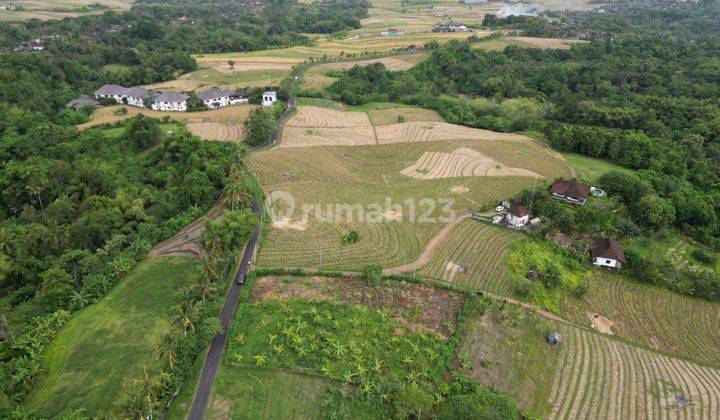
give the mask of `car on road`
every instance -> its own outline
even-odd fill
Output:
[[[239,274],[236,281],[238,285],[240,285],[244,284],[245,280],[245,274]]]
[[[505,208],[504,206],[500,205],[495,208],[495,211],[500,212],[504,210]]]

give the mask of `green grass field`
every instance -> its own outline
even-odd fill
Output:
[[[213,394],[206,415],[208,419],[268,419],[272,418],[301,419],[320,418],[324,413],[322,404],[326,391],[342,389],[341,383],[324,378],[279,370],[248,367],[239,367],[223,364],[220,368],[213,389]]]
[[[575,172],[579,180],[591,183],[596,181],[599,177],[608,172],[613,171],[617,171],[627,173],[635,172],[633,170],[611,163],[605,160],[593,158],[573,153],[562,153],[562,155],[568,162]]]
[[[229,85],[250,85],[254,86],[260,84],[267,83],[274,84],[278,80],[282,80],[288,73],[288,71],[271,69],[261,70],[237,71],[229,74],[221,72],[212,68],[204,68],[191,73],[192,78],[204,83],[218,86]]]
[[[128,386],[141,377],[143,366],[154,367],[160,362],[155,351],[162,335],[166,331],[177,312],[176,294],[179,289],[192,283],[197,268],[195,260],[184,257],[165,257],[145,260],[117,285],[107,297],[75,314],[46,350],[46,372],[39,377],[36,386],[25,402],[25,408],[44,418],[56,417],[65,411],[83,407],[88,415],[111,418],[118,416],[121,410],[119,404]]]

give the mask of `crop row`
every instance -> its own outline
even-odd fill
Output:
[[[589,294],[582,301],[570,298],[566,301],[564,316],[576,323],[587,324],[587,312],[597,313],[610,319],[613,323],[613,332],[623,337],[669,353],[720,366],[720,328],[720,307],[712,303],[675,294],[665,290],[631,282],[614,275],[599,272],[591,278]]]
[[[656,353],[623,343],[574,327],[565,327],[565,339],[558,349],[561,354],[549,401],[553,406],[551,418],[560,419],[592,418],[603,419],[642,418],[671,418],[712,419],[720,416],[720,371]]]

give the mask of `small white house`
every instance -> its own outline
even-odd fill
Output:
[[[201,92],[198,96],[203,102],[207,108],[212,109],[220,108],[227,106],[231,104],[231,98],[233,95],[233,91],[221,89],[214,87],[204,92]]]
[[[274,105],[277,100],[277,95],[276,91],[272,91],[268,90],[263,93],[262,100],[262,106],[266,107],[270,107]]]
[[[184,94],[175,92],[165,92],[154,98],[154,102],[151,106],[153,110],[164,111],[182,112],[187,110],[187,102],[188,96]]]
[[[607,238],[599,238],[594,240],[593,239],[591,251],[592,263],[597,266],[602,267],[609,268],[617,271],[621,270],[626,261],[622,245],[617,241]]]
[[[514,206],[510,208],[506,216],[506,221],[509,226],[518,228],[527,225],[530,219],[530,211],[526,207],[520,206]]]

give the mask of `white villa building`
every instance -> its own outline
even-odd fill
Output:
[[[150,94],[145,88],[141,87],[126,88],[122,86],[109,84],[111,85],[104,85],[97,90],[94,94],[97,99],[112,98],[119,104],[125,104],[136,107],[145,107],[145,100],[149,98]]]
[[[230,105],[231,97],[233,94],[233,92],[229,90],[225,90],[214,87],[204,92],[199,93],[198,96],[203,102],[207,108],[212,109],[223,107]]]
[[[154,102],[151,106],[152,110],[165,111],[187,111],[187,102],[188,96],[184,94],[175,92],[165,92],[154,98]]]
[[[263,93],[262,100],[262,106],[265,107],[270,107],[274,105],[274,104],[277,100],[277,92],[268,90]]]
[[[150,96],[149,92],[145,88],[141,87],[134,87],[127,90],[126,97],[126,104],[136,107],[145,107],[145,102]]]
[[[221,89],[214,87],[206,91],[199,93],[198,96],[203,102],[208,109],[215,109],[231,105],[247,103],[249,102],[249,94],[245,91],[240,91],[234,92],[230,90]]]
[[[121,104],[126,97],[128,89],[118,85],[110,84],[106,84],[101,87],[95,91],[94,96],[98,99],[110,98],[114,99],[117,103]]]

